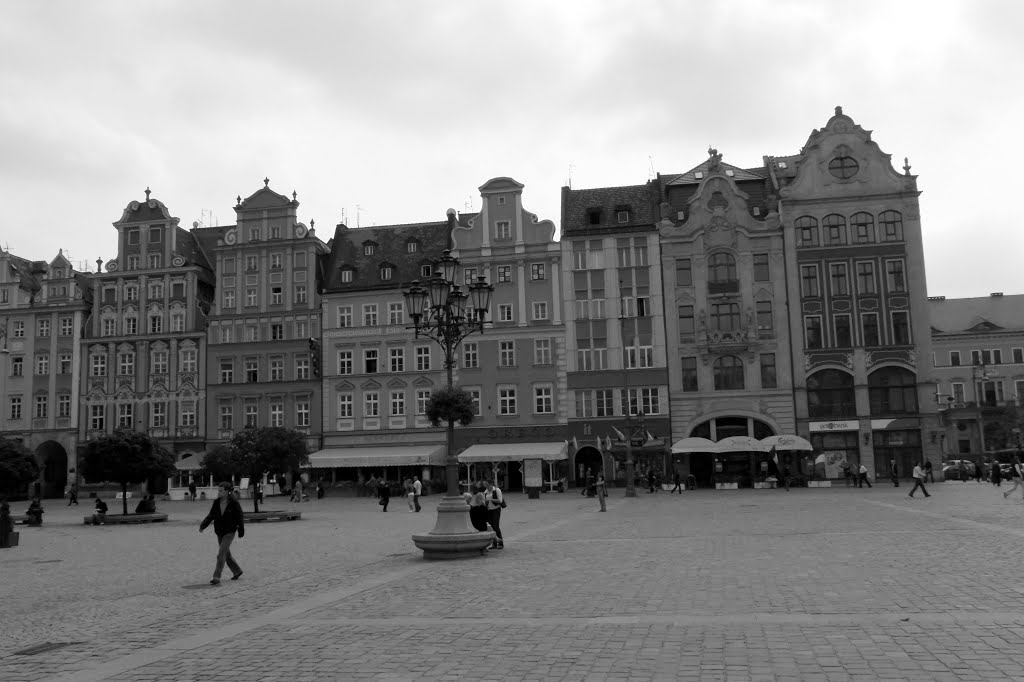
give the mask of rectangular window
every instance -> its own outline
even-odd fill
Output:
[[[105,429],[105,406],[101,405],[90,405],[90,430],[101,430]]]
[[[117,425],[119,429],[132,429],[134,418],[134,409],[132,404],[118,404],[118,412]]]
[[[57,418],[66,418],[71,416],[71,396],[67,394],[61,394],[57,396]]]
[[[847,271],[847,265],[844,263],[833,263],[829,265],[830,271],[831,291],[833,296],[844,296],[849,295],[849,291]]]
[[[532,302],[533,320],[548,320],[547,302]]]
[[[511,282],[511,265],[501,265],[497,267],[498,276],[497,281],[500,283]]]
[[[345,306],[338,306],[337,310],[338,322],[338,326],[341,328],[353,327],[353,309],[351,305],[347,305]]]
[[[352,393],[338,393],[338,418],[353,418],[353,406],[354,402]]]
[[[258,362],[255,358],[248,358],[244,360],[244,371],[245,383],[256,383],[259,381]]]
[[[353,374],[353,353],[349,350],[342,351],[338,351],[338,374],[343,375],[348,375]]]
[[[463,368],[479,368],[478,345],[476,342],[462,343],[462,364]]]
[[[404,372],[404,348],[391,348],[389,351],[389,361],[390,371],[394,373]]]
[[[477,279],[477,272],[476,268],[464,268],[464,280],[465,284],[473,284]],[[425,266],[427,272],[423,275],[427,277],[432,276],[430,272],[430,266]]]
[[[12,360],[11,372],[11,376],[24,376],[24,358],[20,357],[13,357]]]
[[[517,408],[516,387],[512,386],[506,386],[504,387],[498,387],[499,411],[499,415],[513,415],[517,413]]]
[[[377,304],[363,304],[363,326],[377,326],[378,322],[378,315]]]
[[[280,357],[275,357],[270,359],[270,381],[284,381],[284,359]]]
[[[470,396],[474,406],[474,415],[479,417],[482,413],[481,400],[481,392],[480,388],[474,387],[466,389]]]
[[[902,260],[886,260],[887,286],[887,290],[891,293],[906,293],[906,285],[904,269],[904,264]]]
[[[271,305],[281,305],[283,302],[283,291],[282,287],[271,287]]]
[[[307,289],[306,285],[295,285],[294,289],[295,303],[298,304],[303,304],[307,303]]]
[[[550,339],[534,339],[534,365],[548,365],[552,364],[551,345]]]
[[[949,362],[950,366],[961,366],[961,360],[960,351],[949,351]],[[1021,349],[1014,349],[1015,353],[1015,363],[1016,361],[1016,351]]]
[[[246,271],[256,271],[258,266],[258,257],[254,255],[245,256],[245,267]]]
[[[284,340],[284,325],[281,323],[271,323],[271,340]]]
[[[962,383],[952,383],[951,388],[955,406],[963,406],[965,402],[965,385]]]
[[[158,334],[162,333],[162,325],[163,319],[161,315],[158,314],[149,316],[149,334]]]
[[[180,332],[184,331],[184,326],[185,318],[184,313],[171,313],[170,320],[170,332]]]
[[[61,353],[59,357],[59,373],[65,375],[71,374],[72,370],[72,353]]]
[[[73,318],[69,317],[61,317],[60,320],[60,336],[73,336]]]
[[[295,405],[296,411],[296,427],[310,427],[310,402],[306,401],[296,401]]]
[[[688,258],[684,259],[676,259],[676,286],[692,286],[693,282],[692,261]]]
[[[1001,349],[994,349],[991,351],[992,357],[992,364],[1002,364],[1001,353]]]
[[[431,391],[427,389],[418,389],[416,392],[416,415],[425,415],[427,404],[431,395]]]
[[[296,358],[295,365],[295,378],[298,380],[306,380],[310,379],[310,373],[311,363],[310,358],[304,357]]]
[[[192,349],[184,349],[180,351],[180,372],[197,372],[197,351]]]
[[[515,346],[514,341],[499,341],[499,367],[515,367]]]
[[[168,363],[169,353],[165,350],[161,350],[152,352],[152,373],[159,374],[166,374],[168,370]]]
[[[405,416],[405,393],[401,391],[392,391],[390,394],[390,412],[391,416]]]
[[[163,299],[163,283],[158,281],[153,281],[148,284],[147,288],[148,292],[147,296],[150,301]]]
[[[805,316],[805,347],[808,349],[818,349],[822,347],[823,343],[821,331],[821,316]]]
[[[126,269],[130,271],[134,271],[139,269],[140,259],[139,255],[131,255],[128,256]]]
[[[255,307],[257,304],[257,290],[254,288],[246,288],[246,307]]]
[[[133,376],[135,373],[135,352],[122,352],[118,354],[118,375],[123,376]]]
[[[977,350],[971,350],[972,360],[972,365],[978,365],[983,364],[982,356],[982,352]]]
[[[167,426],[167,404],[164,402],[155,402],[151,404],[150,417],[150,425],[154,428],[163,428]]]
[[[415,348],[415,353],[416,371],[429,371],[431,368],[431,363],[430,346],[421,346]]]
[[[364,372],[369,374],[378,372],[378,367],[379,351],[376,349],[364,349]]]
[[[180,426],[188,427],[192,427],[196,426],[196,401],[182,401],[179,411],[179,416]]]
[[[499,316],[498,321],[503,322],[510,322],[514,321],[513,314],[513,308],[511,304],[500,304],[498,308],[499,308]]]
[[[11,396],[9,404],[10,408],[9,413],[11,420],[20,420],[22,417],[22,398],[18,396]]]
[[[392,302],[388,304],[389,325],[400,325],[404,324],[404,305],[400,302]]]
[[[102,329],[101,336],[112,336],[116,334],[116,320],[111,318],[107,318],[102,320]]]
[[[35,375],[45,375],[49,374],[49,356],[45,355],[37,355],[35,361]]]
[[[1024,349],[1020,348],[1012,348],[1012,362],[1015,364],[1020,364],[1024,363]]]
[[[866,261],[856,263],[857,277],[857,287],[859,295],[873,295],[877,293],[877,287],[875,275],[874,263]]]
[[[817,224],[809,226],[803,226],[797,225],[797,229],[798,247],[817,247],[819,244],[819,234]]]
[[[777,388],[777,377],[776,358],[774,353],[765,353],[760,355],[761,384],[762,388],[769,389]]]
[[[850,314],[838,314],[834,316],[834,330],[835,334],[834,341],[834,346],[842,348],[852,347],[853,344]]]
[[[101,353],[98,353],[91,356],[91,365],[90,376],[98,377],[107,375],[107,356]]]
[[[270,427],[284,427],[284,405],[280,402],[272,402],[270,405]]]
[[[910,345],[911,339],[909,321],[909,313],[904,311],[892,311],[893,337],[893,343],[897,345]]]
[[[233,407],[231,404],[223,403],[219,407],[219,428],[222,430],[229,430],[233,428]]]
[[[308,338],[307,327],[307,322],[304,320],[296,320],[294,324],[294,335],[292,338],[299,339]]]
[[[270,257],[270,265],[271,269],[277,270],[282,268],[282,260],[283,262],[282,254],[278,253],[273,253]]]
[[[376,392],[368,392],[364,394],[364,417],[379,417],[379,394]]]
[[[647,368],[653,366],[653,346],[630,346],[625,349],[625,366],[628,368]]]
[[[754,281],[769,281],[770,277],[769,254],[754,254],[753,259]]]
[[[229,310],[235,308],[235,292],[232,290],[225,290],[223,294],[222,303],[223,308]]]
[[[801,269],[802,297],[818,297],[821,295],[818,274],[818,269],[816,265],[803,265]]]
[[[861,321],[864,347],[874,347],[880,345],[880,333],[878,323],[878,317],[877,313],[861,313]]]
[[[138,319],[134,317],[126,317],[123,319],[124,325],[124,331],[125,335],[136,335],[138,332]]]
[[[34,419],[45,419],[48,415],[48,396],[36,396],[34,408]]]
[[[255,400],[247,399],[246,398],[244,406],[244,423],[246,428],[253,428],[258,426],[258,404]]]
[[[496,239],[500,240],[511,239],[511,229],[509,221],[496,221],[495,227],[496,227],[495,231]]]
[[[534,281],[545,280],[546,278],[545,263],[531,263],[531,279]]]
[[[757,301],[755,305],[756,309],[756,317],[757,329],[760,331],[768,331],[773,329],[773,322],[772,305],[771,301]]]
[[[37,319],[37,336],[42,337],[50,337],[50,319]]]
[[[25,325],[24,321],[15,320],[13,324],[13,328],[12,333],[13,338],[21,338],[25,336]]]
[[[534,393],[535,403],[534,410],[536,414],[550,414],[554,412],[553,407],[553,391],[552,387],[548,385],[534,387]]]
[[[695,392],[699,390],[698,385],[697,358],[692,356],[681,357],[682,381],[682,390],[685,392]]]
[[[694,306],[690,305],[681,305],[679,308],[679,326],[681,341],[686,342],[694,335],[695,329]]]

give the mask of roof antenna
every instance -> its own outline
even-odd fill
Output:
[[[576,164],[570,162],[568,166],[568,177],[567,184],[570,190],[572,188],[572,174]]]
[[[648,180],[653,180],[656,176],[656,174],[653,163],[653,155],[649,155],[649,175]]]

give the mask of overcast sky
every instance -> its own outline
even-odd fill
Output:
[[[682,172],[705,160],[712,144],[735,166],[758,166],[763,155],[793,154],[839,105],[901,166],[908,156],[919,185],[930,295],[951,297],[1024,292],[1018,273],[1023,241],[1011,200],[1024,149],[1021,126],[1024,2],[805,2],[467,1],[262,2],[24,0],[5,3],[0,38],[0,245],[23,257],[50,261],[60,247],[77,262],[116,256],[113,222],[148,186],[182,223],[233,224],[235,199],[260,189],[264,176],[279,193],[298,192],[300,218],[327,241],[344,215],[349,226],[441,220],[450,206],[460,211],[479,209],[478,187],[494,176],[510,176],[525,184],[524,206],[560,227],[560,188],[570,179],[575,188],[642,184],[653,172]]]

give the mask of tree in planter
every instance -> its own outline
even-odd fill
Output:
[[[279,427],[250,428],[236,433],[228,443],[215,448],[205,456],[202,462],[202,473],[211,475],[222,480],[232,480],[236,477],[248,476],[255,486],[267,473],[297,470],[308,463],[308,449],[305,435],[296,431]],[[253,495],[254,512],[258,512],[258,495]]]
[[[10,439],[0,438],[0,497],[24,495],[29,484],[38,479],[40,474],[40,467],[33,454],[19,442]]]
[[[425,407],[425,415],[433,427],[439,427],[442,421],[447,423],[446,435],[447,453],[451,454],[454,450],[454,426],[456,422],[463,426],[467,426],[473,422],[475,415],[475,405],[471,394],[460,387],[448,386],[434,391],[429,398]]]
[[[112,481],[121,484],[123,503],[123,514],[128,516],[128,499],[127,490],[129,485],[142,483],[155,476],[169,477],[176,472],[174,456],[146,434],[130,430],[119,430],[112,434],[102,436],[87,443],[80,466],[82,475],[87,479],[101,481]]]

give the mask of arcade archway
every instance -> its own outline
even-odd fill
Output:
[[[64,447],[57,442],[51,440],[40,444],[36,450],[35,456],[42,469],[42,478],[40,488],[37,492],[44,498],[62,498],[67,485],[68,456]]]
[[[574,458],[574,466],[573,471],[576,487],[581,487],[585,485],[588,470],[595,478],[598,472],[603,472],[603,458],[600,451],[591,446],[585,446],[576,451]]]

